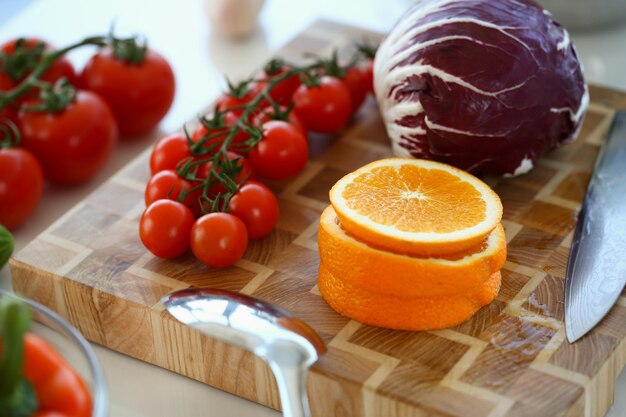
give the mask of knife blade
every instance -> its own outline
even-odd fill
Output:
[[[617,112],[607,138],[603,145],[596,163],[578,219],[571,246],[566,275],[564,308],[566,334],[569,342],[573,343],[595,327],[610,310],[620,296],[626,282],[626,112]]]

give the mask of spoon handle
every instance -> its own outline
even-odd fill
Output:
[[[304,364],[280,364],[271,360],[269,364],[276,379],[284,417],[311,417],[307,396],[306,385],[306,380],[308,369]]]

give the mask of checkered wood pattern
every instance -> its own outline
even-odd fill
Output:
[[[322,300],[315,283],[319,260],[315,241],[319,216],[328,203],[328,189],[343,175],[368,162],[392,155],[376,106],[371,99],[350,126],[338,138],[312,137],[313,157],[304,171],[291,181],[270,183],[279,197],[281,214],[277,228],[269,237],[251,243],[243,259],[229,269],[212,269],[198,263],[190,254],[174,260],[157,259],[144,249],[137,234],[137,222],[144,208],[143,192],[148,176],[148,150],[40,235],[11,261],[15,290],[43,303],[65,316],[93,342],[275,408],[279,407],[277,391],[268,367],[250,354],[198,334],[170,318],[158,301],[168,292],[190,287],[217,287],[246,293],[285,308],[312,326],[328,344],[328,352],[313,367],[308,386],[314,416],[397,417],[403,416],[508,417],[534,416],[602,417],[612,402],[614,380],[626,361],[626,297],[622,297],[604,321],[590,334],[572,346],[566,342],[563,321],[563,291],[566,264],[576,216],[601,143],[616,109],[626,107],[626,94],[592,86],[592,102],[578,141],[547,154],[529,174],[513,179],[486,179],[502,198],[509,253],[498,298],[470,320],[452,329],[426,332],[402,332],[367,326],[338,315]],[[318,21],[278,53],[295,62],[306,52],[327,54],[336,46],[346,53],[353,41],[379,38],[377,34],[327,21]]]

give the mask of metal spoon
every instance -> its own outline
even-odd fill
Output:
[[[241,294],[229,291],[216,289],[189,289],[175,292],[164,297],[162,301],[171,315],[183,323],[212,337],[248,350],[265,360],[269,365],[276,379],[284,417],[311,417],[307,398],[306,381],[308,369],[326,350],[324,343],[314,330],[303,322],[293,317],[287,312],[257,299]]]

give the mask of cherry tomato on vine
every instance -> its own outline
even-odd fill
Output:
[[[218,109],[222,111],[228,111],[228,115],[231,113],[237,116],[243,114],[245,110],[243,106],[253,100],[256,96],[258,92],[254,87],[250,88],[246,87],[241,89],[241,91],[233,91],[224,93],[216,99],[215,103]]]
[[[9,121],[16,125],[18,124],[18,112],[17,108],[12,103],[9,104],[2,109],[0,111],[0,124],[4,121],[8,120]]]
[[[234,180],[235,183],[239,184],[247,179],[251,179],[254,177],[253,168],[250,162],[242,156],[229,150],[227,153],[229,161],[236,161],[235,167],[240,172],[235,175]],[[213,167],[213,161],[209,161],[201,165],[197,173],[197,178],[207,179]],[[221,183],[214,186],[209,190],[212,194],[223,193],[227,191],[226,187]],[[222,173],[222,169],[218,168],[215,170],[219,173]],[[222,156],[221,161],[225,160]]]
[[[217,212],[204,215],[195,222],[191,231],[191,247],[194,254],[200,261],[209,266],[223,268],[231,265],[241,258],[247,248],[248,238],[246,227],[240,219],[233,215],[228,213]]]
[[[228,112],[223,115],[223,120],[216,122],[217,127],[209,127],[204,124],[200,124],[193,133],[192,138],[192,142],[199,142],[205,136],[213,136],[209,140],[205,142],[204,146],[210,149],[209,155],[217,152],[229,135],[229,130],[239,121],[239,115],[232,112]],[[247,148],[244,142],[248,141],[249,136],[245,131],[239,130],[235,135],[229,147],[233,151],[242,153]],[[207,119],[211,125],[214,115],[210,115]]]
[[[345,126],[349,119],[352,112],[352,107],[350,93],[344,82],[335,77],[323,76],[320,81],[319,86],[309,86],[302,84],[295,92],[293,98],[295,105],[295,111],[304,123],[308,130],[321,133],[335,133]]]
[[[301,83],[299,75],[295,74],[279,82],[273,87],[269,93],[269,95],[273,100],[279,104],[287,106],[291,103],[293,94],[300,85]],[[256,93],[259,94],[267,86],[269,81],[285,74],[290,68],[279,61],[273,60],[265,66],[263,73],[261,76],[262,81],[259,81],[256,87]]]
[[[265,123],[271,120],[282,120],[287,122],[297,128],[300,132],[306,139],[307,135],[307,131],[305,125],[295,111],[290,111],[288,115],[286,120],[276,114],[276,110],[271,106],[268,106],[261,110],[256,118],[254,123],[256,126],[260,126]],[[283,106],[279,107],[280,112],[284,112],[288,109]]]
[[[370,90],[372,80],[367,78],[368,76],[363,68],[355,66],[347,70],[342,80],[344,82],[350,93],[351,103],[351,108],[353,113],[359,110]]]
[[[25,78],[29,75],[42,57],[40,55],[37,60],[20,59],[21,62],[11,68],[0,66],[0,70],[2,74],[0,77],[0,91],[5,91],[16,86]],[[8,41],[0,46],[0,51],[10,57],[23,52],[35,52],[35,48],[39,48],[42,53],[54,51],[55,48],[43,40],[36,38],[17,38]],[[64,77],[72,84],[76,82],[76,73],[74,67],[66,57],[61,57],[53,62],[49,69],[44,72],[40,78],[43,81],[53,83]]]
[[[246,227],[249,239],[257,239],[268,235],[273,229],[277,223],[279,214],[279,207],[276,197],[268,187],[257,181],[246,181],[230,200],[229,205],[230,209],[230,213],[242,220]]]
[[[250,160],[255,171],[260,177],[278,180],[290,177],[300,172],[306,164],[308,159],[308,146],[306,138],[293,126],[283,121],[269,121],[263,125],[263,138],[249,154]]]
[[[15,84],[9,77],[5,72],[1,72],[3,71],[2,67],[0,67],[0,91],[5,91],[9,90],[15,86]]]
[[[176,171],[167,169],[156,173],[149,181],[146,187],[144,195],[146,206],[150,205],[154,202],[161,199],[167,199],[178,200],[182,190],[190,191],[193,187],[191,183],[185,179],[180,177]],[[191,207],[196,204],[201,191],[194,191],[186,196],[183,202],[187,207]]]
[[[151,174],[153,175],[160,171],[168,169],[175,169],[180,161],[191,158],[192,156],[186,136],[181,133],[173,133],[158,140],[153,148],[150,159],[150,166]]]
[[[148,250],[155,255],[162,258],[173,258],[184,254],[188,249],[190,245],[190,236],[193,224],[195,219],[190,209],[183,204],[172,200],[162,199],[154,202],[145,210],[141,218],[139,228],[141,241]]]
[[[27,150],[20,148],[0,149],[0,223],[9,229],[14,229],[28,219],[37,206],[41,198],[43,190],[43,172],[37,159]]]
[[[175,76],[167,60],[154,50],[148,49],[140,62],[127,62],[116,57],[113,51],[109,48],[103,48],[89,60],[79,77],[79,86],[99,94],[110,107],[119,126],[120,134],[125,137],[131,137],[143,135],[151,131],[167,113],[173,101],[175,92]]]
[[[105,102],[94,93],[79,90],[73,102],[64,110],[57,113],[20,111],[18,117],[22,135],[22,146],[34,154],[41,163],[46,178],[54,183],[71,185],[84,182],[96,175],[109,159],[117,140],[117,127],[114,118]],[[38,102],[36,101],[26,103],[27,107]]]
[[[10,103],[6,106],[0,110],[0,125],[7,121],[7,120],[17,125],[17,117],[18,109],[19,105],[17,101]],[[7,74],[1,72],[1,66],[0,69],[0,92],[9,90],[14,87],[14,83],[10,79]]]

